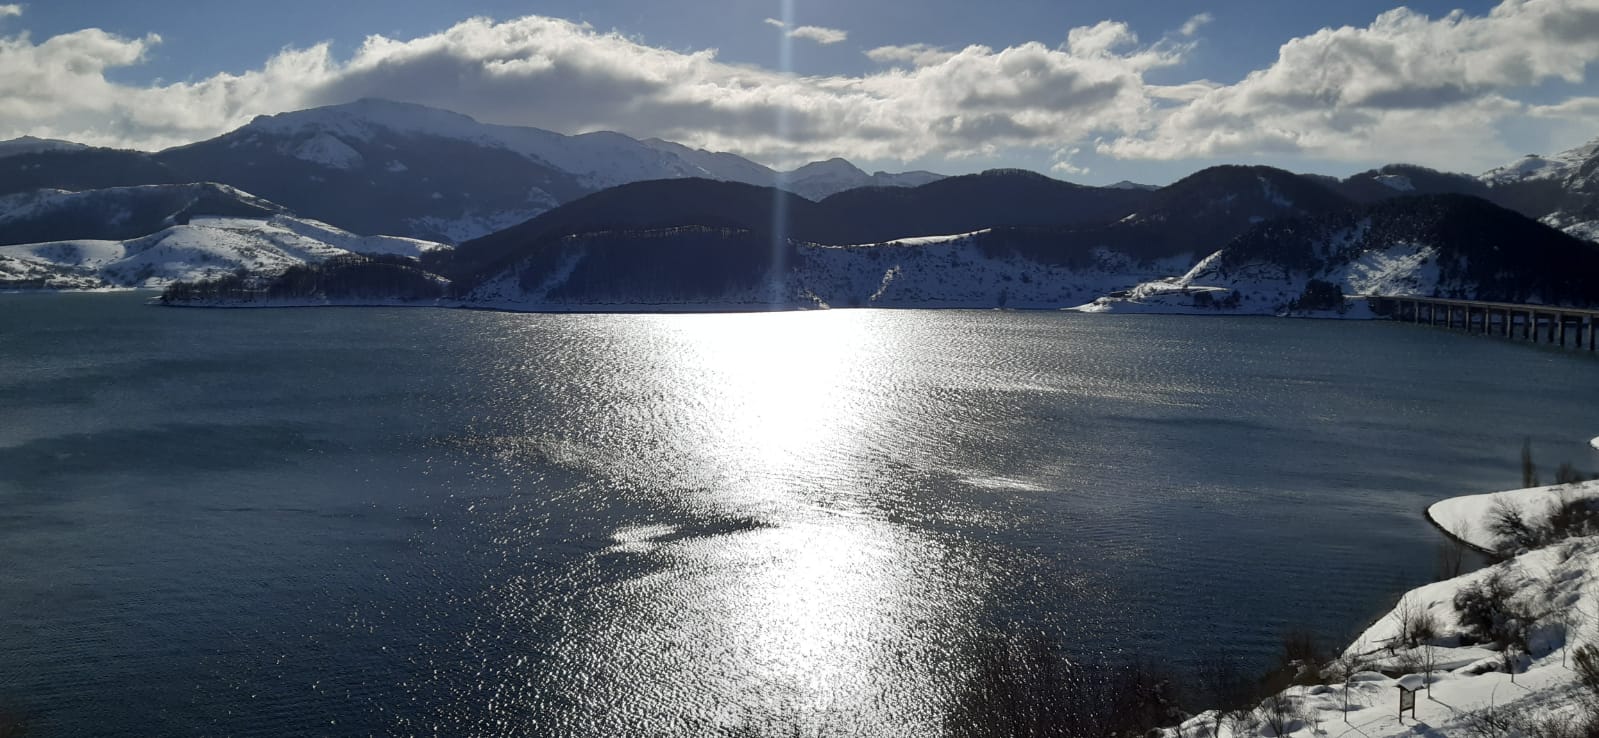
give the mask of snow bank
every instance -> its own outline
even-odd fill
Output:
[[[1487,550],[1493,550],[1497,543],[1493,535],[1487,532],[1485,524],[1493,507],[1500,502],[1520,510],[1530,519],[1538,519],[1563,499],[1599,496],[1599,481],[1574,484],[1555,485],[1451,498],[1432,504],[1427,510],[1428,517],[1442,529],[1476,547]]]

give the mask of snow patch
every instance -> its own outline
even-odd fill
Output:
[[[1374,177],[1375,181],[1394,190],[1401,192],[1412,192],[1416,189],[1408,176],[1396,174],[1382,174]]]
[[[326,133],[319,133],[295,148],[292,155],[296,158],[321,165],[330,169],[348,170],[357,168],[364,163],[364,158],[358,152],[343,141]]]

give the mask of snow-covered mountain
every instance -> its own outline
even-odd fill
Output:
[[[1530,153],[1518,161],[1490,170],[1480,176],[1483,181],[1494,186],[1520,182],[1540,180],[1565,181],[1578,174],[1584,165],[1599,157],[1599,138],[1580,146],[1548,157]]]
[[[0,288],[88,289],[122,287],[158,288],[173,282],[209,279],[242,271],[258,275],[279,274],[293,266],[319,263],[345,254],[417,256],[449,246],[406,238],[359,236],[326,224],[279,213],[260,217],[200,215],[145,236],[123,240],[81,239],[0,246]]]
[[[1593,241],[1599,241],[1599,138],[1583,145],[1552,156],[1529,155],[1520,160],[1485,173],[1479,178],[1490,187],[1494,199],[1573,235]]]
[[[703,151],[660,140],[640,141],[618,133],[598,132],[569,136],[534,128],[485,124],[461,114],[412,104],[366,99],[351,103],[261,117],[220,137],[146,156],[162,181],[217,181],[259,194],[298,212],[359,233],[390,233],[453,243],[468,240],[523,222],[556,206],[611,186],[647,180],[699,178],[767,185],[788,180],[773,170],[732,154]],[[795,186],[814,199],[859,186],[912,186],[939,178],[924,172],[868,175],[841,161],[799,170]],[[0,193],[19,190],[4,185],[5,172],[0,171]]]

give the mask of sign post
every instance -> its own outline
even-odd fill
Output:
[[[1416,695],[1417,689],[1409,688],[1402,683],[1396,686],[1399,691],[1399,718],[1402,723],[1406,709],[1410,711],[1412,719],[1415,719]]]

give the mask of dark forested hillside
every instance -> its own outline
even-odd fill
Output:
[[[84,148],[13,155],[0,159],[0,195],[28,192],[39,189],[84,190],[138,185],[182,183],[197,181],[173,170],[150,155],[142,152],[97,148]]]

